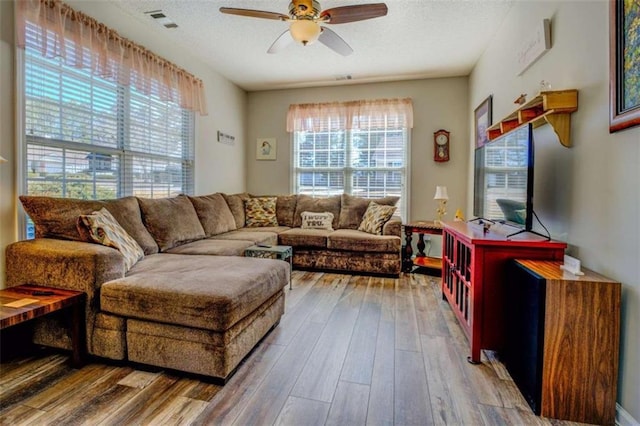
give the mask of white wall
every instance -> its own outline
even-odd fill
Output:
[[[412,98],[414,109],[414,127],[411,133],[410,186],[411,190],[409,220],[434,219],[437,204],[433,199],[436,185],[447,185],[450,199],[448,215],[444,218],[452,219],[456,208],[464,208],[467,194],[466,181],[468,159],[467,136],[469,129],[465,113],[468,103],[468,81],[466,77],[454,78],[432,79],[305,89],[250,92],[248,98],[247,188],[249,192],[262,194],[291,192],[291,137],[286,131],[286,114],[290,104],[386,98]],[[433,133],[440,129],[450,130],[450,161],[445,163],[433,162]],[[257,138],[277,137],[277,161],[259,161],[255,159],[255,142]]]
[[[174,44],[170,37],[170,30],[151,28],[106,2],[91,2],[75,0],[65,2],[116,30],[123,36],[133,40],[185,69],[203,80],[205,87],[209,115],[196,117],[196,148],[195,153],[196,165],[195,188],[197,195],[220,191],[232,193],[243,191],[245,187],[245,169],[246,93],[228,80],[194,57],[185,49]],[[5,246],[18,239],[17,216],[16,170],[14,121],[15,111],[13,94],[15,89],[14,68],[15,49],[13,39],[14,26],[13,1],[0,1],[0,154],[11,161],[0,165],[0,289],[5,285]],[[235,136],[235,145],[226,145],[217,142],[217,130]]]
[[[534,208],[545,222],[551,225],[553,234],[568,242],[570,254],[580,258],[584,266],[622,283],[621,346],[618,401],[635,419],[640,419],[640,264],[640,185],[640,126],[613,134],[608,131],[609,87],[608,30],[609,26],[608,1],[598,1],[516,2],[505,22],[471,74],[468,110],[471,123],[473,109],[489,94],[493,94],[493,110],[494,122],[515,110],[513,100],[523,93],[533,96],[538,93],[540,80],[548,80],[554,89],[575,88],[579,90],[579,110],[572,115],[572,148],[560,150],[555,134],[546,125],[535,132],[536,149],[556,149],[557,162],[549,167],[551,150],[536,158],[537,187],[534,197]],[[552,20],[552,49],[521,76],[517,76],[516,53],[522,42],[545,17]],[[472,188],[472,173],[469,173],[469,188]],[[468,211],[472,205],[469,193]],[[470,160],[468,170],[474,168]]]

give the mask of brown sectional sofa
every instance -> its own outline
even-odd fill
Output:
[[[383,235],[372,235],[356,230],[370,200],[344,195],[321,199],[300,195],[277,196],[277,226],[245,227],[244,200],[252,196],[246,193],[153,199],[125,198],[103,201],[72,200],[43,197],[21,197],[22,204],[36,225],[36,239],[14,243],[7,247],[7,286],[33,284],[81,290],[87,293],[86,321],[88,354],[116,360],[125,360],[204,375],[226,380],[242,360],[267,332],[277,324],[284,311],[284,288],[289,282],[289,264],[279,260],[243,257],[245,249],[255,244],[286,244],[294,247],[293,267],[395,275],[400,273],[400,220],[392,219],[384,225]],[[146,255],[127,272],[119,250],[93,243],[79,222],[79,216],[105,207],[143,250]],[[36,343],[70,349],[70,340],[60,317],[39,322],[35,332]],[[299,228],[301,211],[334,212],[334,231]],[[376,200],[382,204],[394,204],[396,199]]]

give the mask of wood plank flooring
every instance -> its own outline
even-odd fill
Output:
[[[277,328],[270,333],[245,361],[225,387],[218,386],[173,372],[159,371],[147,372],[94,360],[80,370],[69,367],[67,355],[43,350],[30,357],[0,364],[0,425],[187,425],[468,425],[569,425],[573,423],[535,417],[494,353],[486,352],[480,365],[466,363],[469,348],[466,339],[447,304],[441,298],[438,279],[420,274],[404,274],[398,279],[293,271],[293,290],[286,289],[286,312]]]

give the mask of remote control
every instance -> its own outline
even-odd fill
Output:
[[[54,295],[54,292],[52,291],[33,291],[32,294],[34,296],[49,296]]]
[[[271,248],[271,245],[263,244],[257,244],[258,247],[265,248]]]

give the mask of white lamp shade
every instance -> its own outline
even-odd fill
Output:
[[[436,188],[436,192],[434,198],[434,200],[448,200],[447,187],[445,186],[437,186]]]
[[[311,20],[303,19],[295,20],[291,23],[290,27],[290,31],[291,35],[294,40],[303,44],[304,45],[310,44],[316,41],[321,33],[321,29],[320,25],[315,22]]]
[[[0,163],[1,163],[9,161],[4,158],[5,157],[0,156]]]

